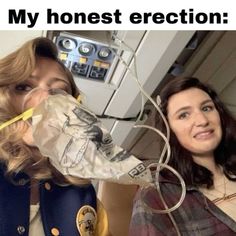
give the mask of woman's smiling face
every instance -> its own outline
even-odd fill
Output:
[[[168,119],[170,127],[176,136],[179,142],[182,146],[193,154],[201,156],[208,155],[213,155],[214,150],[216,149],[220,142],[222,137],[222,130],[220,118],[218,113],[212,100],[208,94],[202,90],[197,88],[189,88],[189,89],[182,91],[171,96],[168,101],[167,112]]]

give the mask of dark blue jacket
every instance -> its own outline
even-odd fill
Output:
[[[76,223],[77,212],[85,205],[90,205],[96,212],[96,194],[92,185],[87,185],[83,187],[71,186],[62,187],[48,181],[48,182],[40,182],[40,210],[45,236],[52,236],[51,229],[55,229],[60,233],[59,236],[80,236]],[[4,176],[3,169],[0,167],[0,236],[14,236],[19,235],[28,236],[29,226],[30,200],[30,183],[27,176],[23,174],[19,174],[14,178],[18,185],[15,185],[9,181]]]

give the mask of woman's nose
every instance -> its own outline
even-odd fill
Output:
[[[195,125],[198,126],[206,126],[210,123],[209,122],[208,118],[206,114],[202,112],[198,112],[195,116]]]
[[[36,107],[38,105],[47,98],[50,93],[50,91],[46,89],[38,89],[33,91],[25,98],[24,105],[24,109],[22,110],[26,110],[27,109]]]

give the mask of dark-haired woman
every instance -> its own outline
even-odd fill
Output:
[[[161,92],[161,108],[168,122],[171,131],[170,136],[171,155],[169,165],[178,171],[183,178],[186,184],[186,196],[181,206],[169,214],[163,214],[155,213],[151,209],[163,210],[165,208],[157,191],[152,188],[146,190],[144,195],[141,189],[137,194],[135,199],[129,235],[140,235],[138,236],[158,235],[236,235],[236,124],[235,119],[226,108],[219,98],[215,91],[195,78],[185,78],[181,77],[173,80],[167,84]],[[160,174],[159,179],[161,192],[165,202],[169,208],[173,206],[179,201],[182,189],[179,180],[167,170],[163,169]],[[150,207],[145,207],[143,201]]]

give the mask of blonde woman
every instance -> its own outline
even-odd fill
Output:
[[[0,236],[19,235],[38,235],[42,236],[57,235],[71,236],[80,235],[109,235],[106,214],[101,205],[97,200],[95,191],[90,182],[73,177],[66,177],[57,171],[32,143],[32,137],[30,128],[26,122],[19,121],[8,126],[0,131]],[[0,122],[3,123],[22,113],[26,107],[35,107],[53,90],[62,90],[76,98],[79,94],[70,72],[57,58],[57,50],[55,46],[49,39],[43,38],[37,38],[25,43],[21,48],[0,60]]]

